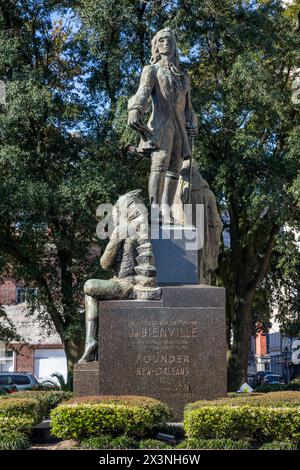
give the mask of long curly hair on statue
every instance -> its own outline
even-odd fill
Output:
[[[167,32],[168,33],[172,36],[175,46],[174,50],[173,63],[177,69],[178,65],[179,67],[179,56],[178,52],[177,47],[176,37],[173,31],[169,28],[164,28],[156,33],[151,42],[151,58],[150,63],[153,65],[157,63],[161,58],[161,56],[159,52],[157,44],[159,39],[162,34]]]
[[[139,190],[134,190],[119,197],[113,208],[112,213],[113,223],[114,227],[123,226],[130,235],[132,230],[136,226],[141,227],[143,232],[147,232],[148,228],[148,212],[141,195],[143,190],[137,189]]]

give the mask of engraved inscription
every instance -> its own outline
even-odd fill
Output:
[[[137,341],[142,345],[142,351],[137,354],[134,367],[136,376],[153,376],[162,381],[160,386],[166,386],[166,390],[161,392],[165,396],[175,396],[189,395],[191,392],[188,384],[178,382],[178,378],[187,379],[192,374],[191,367],[192,366],[189,353],[189,343],[199,336],[199,324],[195,319],[190,321],[178,319],[167,320],[161,319],[150,320],[132,320],[128,321],[128,337]],[[174,377],[172,384],[171,390],[169,381]]]
[[[193,321],[189,322],[184,320],[143,320],[141,321],[133,320],[129,322],[129,337],[154,338],[194,338],[198,336],[198,329],[197,322]]]

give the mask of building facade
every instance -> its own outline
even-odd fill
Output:
[[[67,366],[66,357],[60,337],[54,332],[50,336],[43,333],[41,326],[35,316],[27,316],[26,301],[25,302],[26,290],[22,284],[18,284],[11,278],[0,284],[0,304],[4,307],[9,319],[11,319],[17,331],[21,338],[21,342],[14,342],[10,344],[0,344],[0,372],[11,371],[34,373],[39,380],[51,379],[51,374],[57,372],[63,375],[66,380],[67,373]]]
[[[287,383],[294,378],[295,374],[294,368],[291,362],[292,356],[292,347],[294,340],[293,338],[289,338],[281,334],[278,324],[274,322],[268,332],[266,333],[259,332],[256,337],[251,339],[251,350],[249,358],[249,362],[248,373],[255,373],[261,371],[267,371],[282,376]]]

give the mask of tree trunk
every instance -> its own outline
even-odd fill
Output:
[[[74,364],[77,363],[82,351],[81,352],[80,347],[73,342],[71,341],[64,341],[64,347],[66,355],[67,361],[67,389],[71,391],[73,390],[73,374]]]
[[[248,361],[252,328],[252,298],[245,301],[239,301],[234,309],[232,321],[232,331],[233,337],[228,366],[228,391],[237,391],[242,384],[247,381],[247,375]]]

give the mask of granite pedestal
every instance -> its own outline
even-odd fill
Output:
[[[76,396],[96,396],[100,394],[99,387],[99,362],[94,362],[79,364],[75,364],[74,369],[74,375],[73,386],[74,392]]]
[[[100,305],[99,324],[99,395],[141,395],[154,397],[170,405],[173,410],[175,420],[182,419],[184,404],[201,399],[212,399],[226,395],[226,364],[225,289],[201,285],[191,286],[170,286],[162,288],[162,301],[140,301],[134,300],[102,301]],[[83,381],[79,378],[84,370],[87,377],[93,366],[87,365],[85,370],[82,363],[75,371],[75,395],[82,394],[88,395],[92,385],[87,385],[85,394]],[[82,384],[79,389],[76,384]]]
[[[198,284],[199,275],[198,270],[198,255],[202,245],[199,233],[194,226],[171,225],[169,226],[151,226],[151,240],[155,261],[155,265],[157,273],[157,283],[162,286],[167,285]]]

